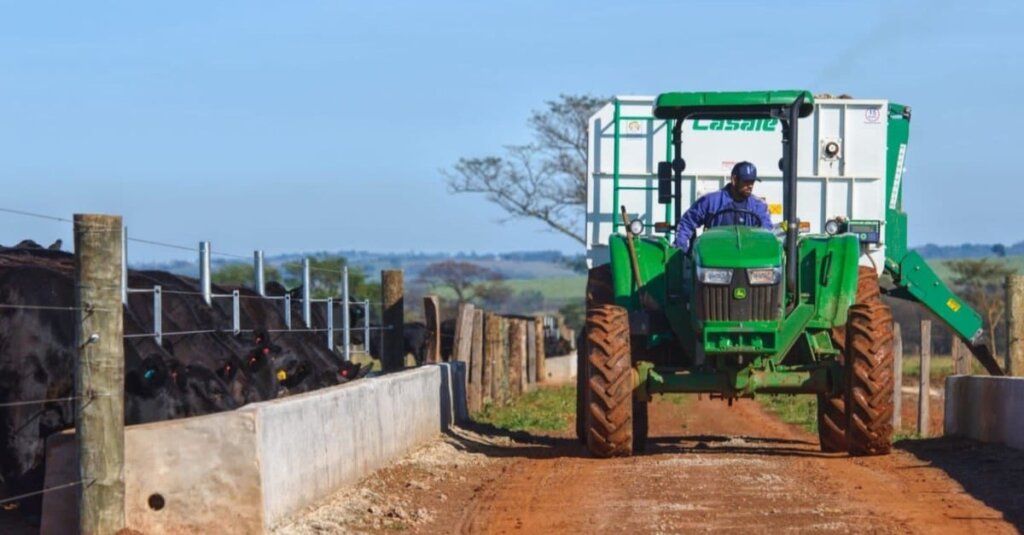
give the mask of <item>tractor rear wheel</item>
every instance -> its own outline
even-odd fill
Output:
[[[588,351],[586,368],[587,386],[586,440],[589,451],[596,457],[630,456],[633,452],[634,440],[633,403],[633,370],[631,364],[628,314],[624,308],[612,305],[588,306],[586,321],[586,334]]]
[[[586,415],[589,405],[587,396],[588,366],[587,362],[588,354],[586,339],[586,328],[577,336],[576,425],[576,434],[581,443],[587,444]],[[603,264],[589,270],[586,291],[586,298],[585,305],[587,310],[600,305],[612,304],[614,299],[612,277],[610,264]]]
[[[587,387],[587,357],[588,351],[584,331],[579,334],[577,338],[577,347],[576,402],[576,434],[579,441],[585,445],[587,441],[586,420],[586,408],[588,404],[586,395]]]
[[[858,278],[857,301],[849,310],[845,339],[845,365],[847,378],[845,406],[846,410],[846,437],[847,451],[852,455],[879,455],[890,453],[893,429],[892,424],[894,387],[893,364],[893,322],[891,310],[881,299],[877,275],[873,269],[861,267]]]
[[[819,441],[821,451],[827,453],[847,452],[846,433],[846,423],[847,417],[845,409],[845,395],[834,396],[819,394],[817,398],[817,418]],[[831,336],[833,345],[839,352],[838,360],[840,365],[845,364],[845,350],[846,324],[832,329]]]

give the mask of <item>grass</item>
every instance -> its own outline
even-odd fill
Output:
[[[524,395],[507,406],[486,405],[481,411],[472,416],[475,421],[488,424],[511,431],[566,431],[574,420],[576,395],[574,386],[569,385],[553,388],[540,388]]]
[[[381,367],[380,361],[365,353],[361,352],[355,353],[355,352],[351,354],[351,361],[356,364],[366,365],[370,365],[372,371],[380,371]]]
[[[506,284],[517,292],[532,290],[538,291],[544,295],[546,299],[562,300],[575,298],[582,299],[585,293],[586,276],[558,277],[536,279],[507,279]]]
[[[812,395],[763,395],[756,398],[768,411],[773,413],[787,423],[797,425],[812,433],[817,433],[817,397]]]
[[[933,355],[930,360],[929,379],[929,384],[942,383],[946,377],[954,374],[954,364],[951,355]],[[920,356],[905,354],[903,358],[903,378],[905,382],[912,379],[916,382],[920,373]],[[971,356],[968,356],[970,364],[972,368],[972,373],[976,375],[986,375],[987,373],[981,364]]]
[[[757,396],[758,401],[768,410],[787,423],[797,425],[813,433],[817,433],[816,396],[808,395],[777,395],[773,396]],[[930,385],[941,384],[947,376],[952,375],[954,367],[952,357],[948,355],[933,356],[930,365]],[[920,358],[916,355],[905,355],[903,362],[903,372],[904,384],[917,380],[920,370]],[[920,438],[912,432],[901,432],[895,436],[893,440]],[[975,374],[984,374],[984,370],[977,362],[972,359]]]

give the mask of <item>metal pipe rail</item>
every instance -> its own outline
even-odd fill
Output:
[[[153,294],[153,324],[151,333],[136,333],[123,335],[127,339],[153,337],[157,344],[161,344],[164,336],[181,336],[185,335],[223,333],[225,329],[212,329],[170,332],[164,332],[162,324],[162,297],[164,293],[174,294],[199,295],[198,292],[175,291],[171,290],[165,292],[159,284],[150,289],[142,288],[128,288],[124,290],[126,294],[149,293]],[[271,333],[292,332],[326,332],[326,346],[331,351],[335,350],[334,339],[335,328],[333,311],[335,302],[333,298],[316,299],[310,298],[304,305],[308,306],[314,303],[326,303],[327,326],[323,328],[313,328],[307,324],[306,329],[293,329],[291,321],[291,295],[284,296],[273,296],[263,298],[273,300],[283,300],[286,329],[266,330]],[[354,302],[345,300],[337,303],[346,303],[342,310],[343,323],[342,327],[343,339],[342,355],[345,361],[349,361],[352,353],[350,337],[351,329],[349,313],[349,306],[360,303],[364,308],[363,326],[364,336],[363,353],[369,354],[370,331],[380,328],[372,328],[369,323],[370,311],[370,301],[366,300]],[[241,321],[240,298],[245,297],[254,298],[254,296],[241,296],[237,289],[230,294],[209,293],[211,306],[213,299],[231,298],[232,302],[231,313],[232,320],[231,333],[235,335],[254,332],[254,329],[241,329]],[[348,279],[347,267],[343,274],[343,294],[347,294]]]

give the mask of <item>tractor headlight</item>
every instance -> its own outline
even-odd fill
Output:
[[[629,230],[632,235],[642,235],[644,231],[645,227],[644,221],[640,219],[635,219],[629,222]]]
[[[733,269],[723,269],[705,268],[697,267],[697,277],[699,281],[705,284],[726,285],[731,284],[733,273]]]
[[[834,219],[828,220],[825,224],[825,232],[830,235],[834,235],[838,233],[840,229],[840,221]]]
[[[781,277],[781,268],[776,267],[774,268],[766,268],[748,269],[747,272],[749,281],[751,285],[770,285],[778,283]]]

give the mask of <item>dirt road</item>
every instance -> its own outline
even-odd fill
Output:
[[[629,459],[590,460],[572,437],[517,435],[496,438],[485,432],[462,431],[367,480],[360,488],[341,495],[280,533],[370,532],[457,533],[658,533],[727,532],[1014,533],[1024,524],[1024,454],[1003,448],[942,439],[904,442],[890,457],[854,458],[819,453],[815,437],[776,420],[751,401],[739,401],[731,409],[724,402],[690,399],[680,403],[656,401],[651,410],[651,444],[647,453]]]

